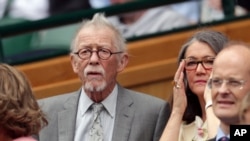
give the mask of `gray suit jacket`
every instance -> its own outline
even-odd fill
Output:
[[[162,133],[170,114],[170,110],[169,105],[165,101],[146,94],[141,93],[129,90],[122,87],[118,85],[118,97],[116,111],[116,116],[112,141],[158,141]],[[80,91],[71,93],[57,96],[40,100],[39,99],[39,103],[41,107],[47,115],[49,121],[49,125],[42,130],[37,137],[39,141],[74,141],[75,128],[77,109],[77,104],[79,99]]]

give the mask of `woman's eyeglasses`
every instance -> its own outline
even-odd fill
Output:
[[[185,69],[189,71],[196,70],[198,65],[198,64],[202,64],[203,68],[207,70],[208,70],[212,69],[214,60],[216,58],[212,57],[209,57],[205,58],[201,60],[196,60],[192,58],[187,58],[182,60],[185,60]]]

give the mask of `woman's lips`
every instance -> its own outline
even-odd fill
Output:
[[[197,80],[196,79],[195,84],[206,84],[208,82],[205,80]]]

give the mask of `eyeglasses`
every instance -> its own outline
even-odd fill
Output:
[[[201,63],[204,69],[208,70],[212,69],[214,60],[216,58],[212,57],[207,57],[207,58],[200,60],[196,60],[192,58],[187,58],[182,60],[185,60],[185,69],[190,71],[192,70],[196,70],[198,65],[199,64]]]
[[[99,49],[94,51],[90,49],[87,49],[83,48],[85,49],[81,49],[77,52],[74,52],[75,55],[76,53],[79,57],[80,58],[84,60],[88,59],[92,56],[93,52],[96,52],[98,57],[99,58],[103,60],[105,60],[109,59],[111,55],[116,54],[123,53],[122,51],[118,52],[112,52],[108,49],[103,48],[99,48]]]
[[[223,84],[225,82],[227,88],[232,89],[230,90],[237,89],[242,89],[244,84],[245,84],[245,81],[244,80],[240,80],[232,79],[227,80],[216,78],[212,79],[209,79],[208,84],[209,87],[212,88],[216,88],[216,89],[220,88]]]

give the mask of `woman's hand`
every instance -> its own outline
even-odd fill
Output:
[[[186,61],[182,60],[175,74],[174,78],[173,97],[173,105],[171,114],[169,119],[164,130],[162,135],[160,139],[160,141],[178,141],[179,135],[181,131],[182,118],[186,108],[187,104],[187,98],[185,92],[185,86],[183,81],[184,75],[184,68],[185,62]]]
[[[174,79],[173,96],[173,107],[172,112],[173,112],[183,115],[185,111],[187,104],[187,99],[185,91],[185,87],[183,79],[184,77],[184,68],[185,62],[183,59],[180,63],[180,64],[175,74]]]

